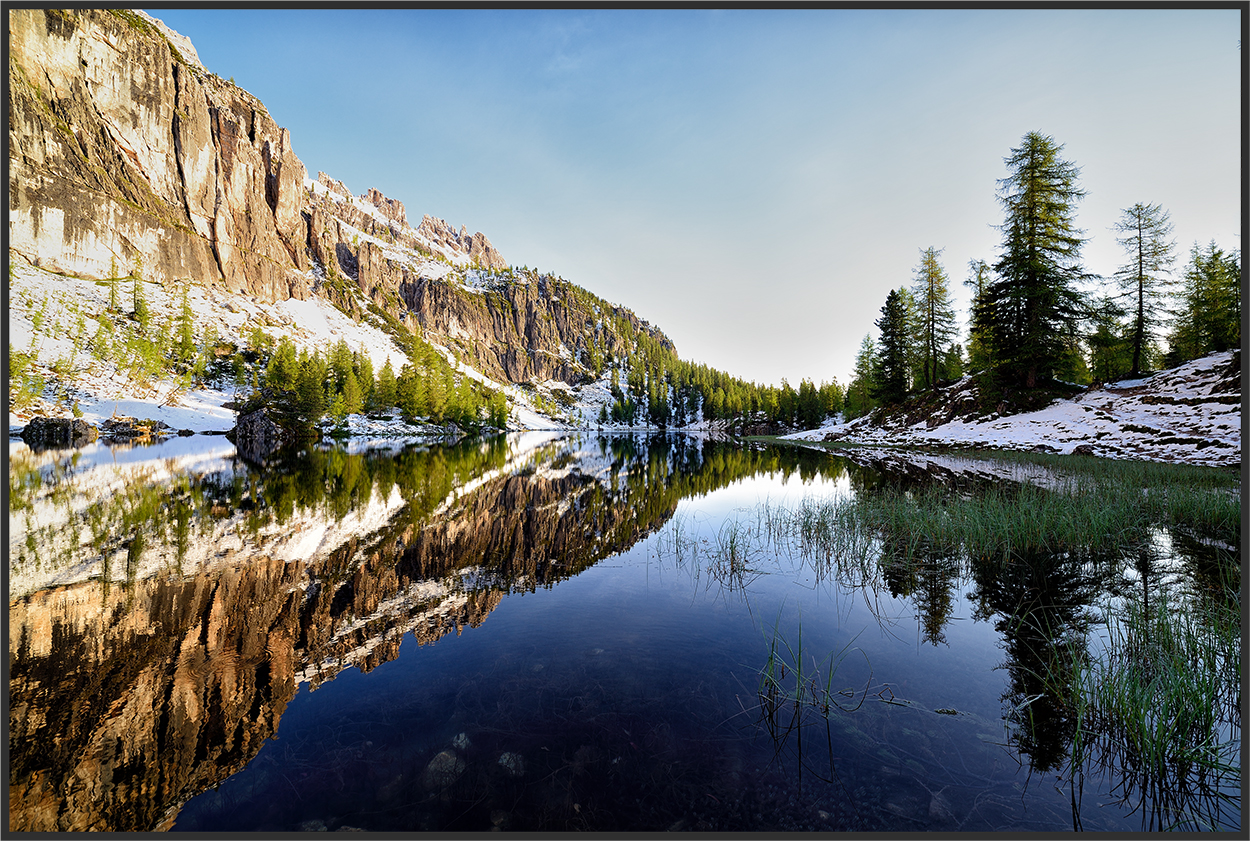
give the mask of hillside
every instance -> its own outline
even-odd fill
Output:
[[[976,414],[975,388],[969,376],[943,390],[936,407],[919,420],[904,414],[889,415],[879,410],[852,421],[783,437],[795,440],[830,441],[869,445],[978,448],[1088,454],[1097,456],[1232,467],[1241,464],[1242,420],[1241,356],[1239,351],[1215,353],[1141,379],[1125,380],[1090,389],[1068,400],[1057,400],[1035,411],[1005,416]]]
[[[30,401],[10,418],[11,427],[38,413],[63,414],[77,401],[89,422],[117,413],[161,419],[180,429],[218,429],[232,425],[222,387],[190,391],[165,371],[138,372],[90,340],[101,332],[136,341],[133,307],[111,303],[102,291],[118,278],[127,302],[136,282],[153,316],[141,332],[173,325],[186,292],[200,353],[208,336],[218,343],[217,358],[244,349],[254,326],[275,339],[289,335],[300,349],[325,351],[340,338],[369,355],[375,366],[433,365],[413,353],[429,347],[477,391],[506,393],[513,427],[565,427],[592,419],[607,396],[613,367],[624,382],[643,344],[676,356],[668,337],[636,315],[556,276],[511,267],[486,237],[427,214],[413,227],[403,204],[372,188],[357,197],[325,172],[312,179],[293,149],[293,140],[254,96],[202,67],[189,41],[142,12],[95,10],[16,10],[10,14],[10,301],[11,352],[29,354]],[[589,414],[568,411],[580,400],[581,385],[602,384],[587,395]]]

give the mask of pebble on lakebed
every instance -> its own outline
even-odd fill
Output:
[[[437,790],[446,788],[451,785],[459,778],[466,768],[465,760],[461,758],[453,751],[449,749],[440,752],[431,760],[422,774],[420,780],[422,787],[428,790]]]
[[[499,759],[498,764],[504,768],[510,776],[518,778],[524,775],[525,771],[524,759],[520,754],[509,752],[504,752]]]

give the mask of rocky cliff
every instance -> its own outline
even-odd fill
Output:
[[[274,300],[308,295],[303,218],[305,168],[292,151],[290,137],[252,95],[200,68],[192,52],[184,55],[152,20],[138,13],[112,10],[15,10],[10,13],[10,247],[17,256],[59,273],[98,278],[134,273],[159,282],[188,279]]]
[[[373,188],[358,197],[324,172],[312,180],[293,149],[291,136],[253,95],[201,67],[191,42],[142,12],[115,10],[22,10],[10,12],[10,256],[60,274],[92,279],[133,275],[165,285],[189,282],[272,302],[321,294],[357,319],[370,318],[387,330],[422,334],[494,380],[516,383],[557,379],[574,385],[600,370],[602,356],[632,354],[640,331],[671,348],[667,338],[628,311],[601,301],[573,284],[534,272],[515,273],[486,237],[426,214],[414,228],[402,203]]]

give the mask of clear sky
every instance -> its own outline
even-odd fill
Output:
[[[1030,130],[1052,135],[1082,172],[1077,224],[1086,231],[1085,269],[1109,277],[1125,258],[1111,229],[1123,209],[1137,202],[1161,204],[1172,215],[1179,273],[1194,241],[1241,248],[1241,16],[1237,9],[868,9],[750,10],[474,10],[146,9],[192,40],[205,67],[261,98],[313,176],[323,170],[360,195],[372,186],[403,202],[413,223],[425,213],[485,234],[509,262],[555,273],[650,320],[672,338],[682,356],[761,383],[849,380],[856,351],[892,287],[911,284],[922,248],[938,247],[966,327],[968,261],[995,261],[1001,241],[997,180],[1008,175],[1003,160]]]

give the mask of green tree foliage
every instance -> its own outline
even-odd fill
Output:
[[[1080,251],[1084,241],[1074,223],[1075,204],[1085,193],[1077,185],[1079,168],[1059,157],[1063,147],[1050,137],[1031,131],[1006,160],[1010,174],[999,182],[999,199],[1005,210],[1002,253],[994,268],[997,277],[988,284],[983,305],[998,384],[1034,388],[1042,378],[1051,377],[1063,369],[1082,309],[1075,283],[1081,275]]]
[[[190,363],[194,358],[196,350],[194,338],[194,324],[193,313],[189,303],[188,290],[184,285],[182,292],[182,297],[178,322],[178,338],[175,352],[177,357],[181,362]]]
[[[133,317],[143,331],[147,331],[150,325],[151,315],[144,293],[142,279],[137,276],[132,280],[133,308]]]
[[[265,370],[264,385],[275,392],[280,392],[295,389],[299,371],[299,364],[297,351],[291,339],[283,335],[270,359]]]
[[[1172,282],[1169,277],[1175,242],[1169,238],[1172,230],[1169,214],[1158,205],[1137,203],[1123,211],[1113,230],[1123,235],[1116,240],[1125,250],[1127,261],[1115,272],[1115,280],[1120,290],[1120,298],[1127,301],[1130,321],[1128,338],[1131,352],[1130,376],[1141,375],[1150,343],[1166,311],[1166,297]]]
[[[987,293],[991,272],[989,266],[983,260],[969,260],[969,274],[964,283],[972,289],[971,317],[969,331],[967,368],[972,372],[987,372],[993,369],[994,363],[991,340],[991,330],[993,318],[993,306],[987,297]]]
[[[912,288],[912,295],[915,302],[919,352],[918,359],[922,372],[921,382],[925,388],[935,389],[943,371],[943,356],[955,335],[955,316],[945,272],[938,260],[942,250],[931,247],[921,252],[921,258],[915,274],[915,284]]]
[[[1131,351],[1122,334],[1123,326],[1121,321],[1124,311],[1113,298],[1106,297],[1093,307],[1091,317],[1092,332],[1085,339],[1090,348],[1089,367],[1091,381],[1099,383],[1112,382],[1123,377],[1131,367]]]
[[[396,404],[396,380],[389,356],[382,369],[378,374],[376,384],[373,393],[373,405],[380,409],[388,409]]]
[[[891,290],[881,310],[882,316],[875,323],[880,332],[876,362],[877,375],[875,390],[870,393],[884,404],[896,404],[902,401],[907,393],[907,320],[903,299],[899,290]]]
[[[1184,272],[1179,310],[1169,341],[1170,347],[1166,364],[1173,365],[1217,351],[1240,347],[1241,305],[1241,273],[1236,253],[1226,253],[1212,241],[1204,250],[1195,243],[1191,250],[1189,263]]]
[[[866,414],[876,406],[874,395],[876,388],[876,361],[877,350],[875,342],[870,334],[865,334],[856,357],[853,377],[847,388],[845,398],[845,413],[848,418],[855,418]]]

